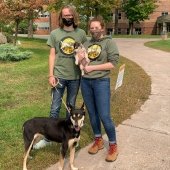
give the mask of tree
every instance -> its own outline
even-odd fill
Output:
[[[24,19],[24,20],[20,22],[19,27],[19,31],[18,32],[22,34],[28,34],[29,23],[28,19]],[[37,27],[34,23],[33,26],[33,31],[35,31]]]
[[[45,10],[46,10],[46,6],[50,3],[49,2],[48,0],[23,0],[25,4],[26,8],[25,10],[26,14],[26,19],[27,19],[29,24],[28,29],[28,38],[32,38],[33,36],[33,20],[38,17],[39,12]]]
[[[51,4],[50,10],[55,9],[57,12],[63,6],[69,4],[71,4],[75,6],[80,16],[81,23],[81,27],[83,25],[86,27],[84,28],[87,32],[87,24],[91,16],[96,16],[100,15],[103,16],[103,17],[106,22],[110,21],[112,17],[111,18],[110,14],[114,6],[114,0],[92,0],[94,1],[88,0],[64,0],[62,1],[54,0],[54,2],[55,3]]]
[[[13,21],[15,25],[15,28],[14,45],[16,45],[16,42],[18,33],[18,29],[20,22],[26,19],[29,21],[28,36],[31,37],[32,37],[33,33],[33,19],[38,16],[39,11],[43,9],[44,5],[48,4],[48,1],[46,0],[1,0],[0,7],[0,21],[4,21],[9,24],[10,22],[10,25]]]
[[[114,27],[115,31],[114,34],[118,34],[118,23],[119,17],[118,19],[119,11],[121,8],[122,4],[122,0],[114,0],[114,4],[115,16],[115,23]]]
[[[133,34],[133,27],[134,23],[140,23],[138,22],[143,21],[150,18],[149,17],[149,16],[152,12],[153,14],[154,9],[157,7],[155,3],[157,1],[153,0],[124,0],[122,8],[126,15],[129,20],[129,34]]]
[[[15,26],[15,32],[14,41],[14,45],[16,45],[16,43],[18,32],[18,27],[20,22],[24,19],[26,15],[25,10],[25,4],[21,3],[23,2],[19,0],[2,0],[0,4],[0,19],[1,21],[5,21],[7,23],[14,22]]]

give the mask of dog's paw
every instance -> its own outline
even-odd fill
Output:
[[[58,170],[62,170],[64,169],[60,166],[59,165]]]
[[[75,64],[78,65],[78,61],[75,61]]]
[[[24,166],[23,170],[27,170],[26,166],[25,168]]]
[[[75,165],[71,165],[71,170],[78,170],[78,168],[76,167],[73,166]]]

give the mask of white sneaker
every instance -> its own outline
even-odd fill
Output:
[[[33,144],[33,149],[38,149],[46,147],[47,145],[51,145],[53,143],[44,139],[43,139],[41,140],[37,143],[34,145]]]

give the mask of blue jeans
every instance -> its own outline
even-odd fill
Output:
[[[82,78],[81,81],[81,90],[84,101],[88,111],[91,124],[93,132],[95,136],[95,137],[99,137],[102,135],[101,132],[101,122],[102,122],[110,143],[116,143],[116,136],[115,127],[113,122],[111,118],[110,111],[110,80],[109,78],[93,79]]]
[[[59,83],[56,87],[57,88],[52,88],[52,100],[50,113],[50,117],[57,118],[59,117],[59,114],[62,102],[61,98],[63,98],[63,95],[66,88],[67,90],[66,102],[67,106],[69,104],[74,107],[75,106],[76,98],[78,93],[80,82],[80,80],[67,80],[59,78],[60,85]],[[67,110],[66,112],[66,118],[70,117],[69,116],[69,114]]]

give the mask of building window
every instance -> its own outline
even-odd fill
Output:
[[[118,15],[118,19],[121,19],[122,17],[120,12]]]
[[[49,30],[49,22],[35,22],[35,25],[37,25],[37,30]]]
[[[40,18],[49,18],[49,12],[40,13],[42,12],[40,12],[38,16]]]
[[[107,28],[107,35],[112,35],[113,29],[111,28]]]
[[[118,34],[121,34],[121,28],[118,28]]]
[[[127,35],[129,35],[129,28],[127,28]]]
[[[141,33],[141,28],[135,28],[135,34],[140,35]]]
[[[170,32],[170,23],[167,23],[167,32]]]
[[[37,30],[49,30],[49,27],[37,27]]]
[[[162,12],[162,16],[168,15],[168,12],[164,12],[166,11]]]

